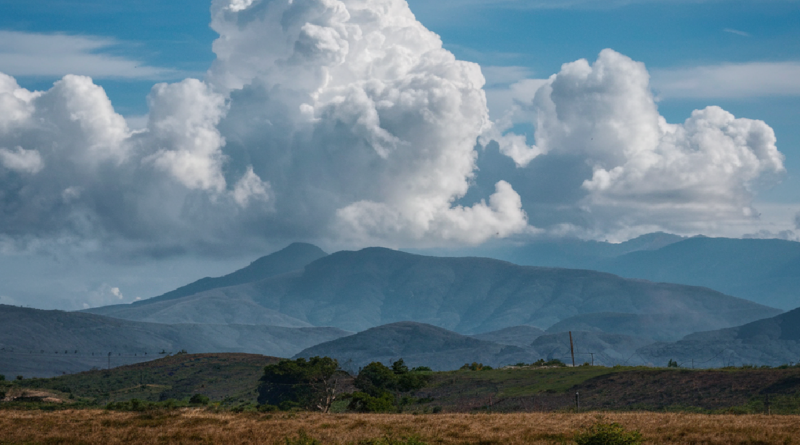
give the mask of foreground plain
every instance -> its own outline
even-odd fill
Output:
[[[800,416],[730,415],[710,415],[663,413],[617,413],[543,414],[539,413],[406,415],[402,414],[348,414],[330,415],[303,413],[292,414],[216,413],[200,409],[136,413],[99,410],[69,410],[52,412],[0,410],[0,441],[3,445],[18,444],[61,444],[65,445],[136,444],[284,444],[287,438],[296,438],[301,430],[324,444],[374,443],[382,438],[399,439],[412,437],[429,444],[536,444],[569,443],[575,433],[597,422],[617,422],[629,429],[640,430],[647,444],[800,444]]]

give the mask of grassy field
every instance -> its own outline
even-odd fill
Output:
[[[216,413],[198,409],[185,409],[180,411],[127,413],[98,410],[75,410],[51,412],[33,411],[0,411],[0,441],[3,445],[20,444],[104,445],[109,444],[274,444],[287,445],[286,438],[296,438],[301,431],[324,444],[392,444],[399,440],[413,438],[427,444],[477,444],[484,445],[549,444],[570,443],[573,435],[597,422],[617,422],[629,429],[640,431],[648,444],[800,444],[800,416],[748,416],[651,413],[614,413],[544,414],[540,413],[407,415],[403,414],[296,414]]]

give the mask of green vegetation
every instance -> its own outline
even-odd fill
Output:
[[[398,410],[415,401],[408,393],[419,390],[427,384],[428,375],[416,370],[409,370],[402,358],[392,364],[391,369],[378,362],[371,363],[362,369],[354,381],[355,387],[359,390],[350,396],[349,409],[360,412],[388,412]]]
[[[575,435],[574,440],[577,445],[640,445],[643,441],[643,436],[637,431],[628,431],[621,425],[617,423],[597,423],[586,430]]]
[[[148,362],[106,370],[98,370],[46,379],[29,379],[13,383],[20,389],[48,391],[71,402],[103,407],[109,403],[129,401],[133,399],[151,402],[163,402],[170,399],[187,401],[197,393],[209,397],[210,401],[228,408],[247,403],[256,403],[256,391],[264,366],[278,362],[274,358],[249,354],[180,354]],[[75,399],[66,399],[70,393]]]
[[[490,366],[486,365],[484,365],[481,363],[474,362],[471,364],[467,364],[463,365],[460,369],[462,370],[481,371],[489,371],[494,369]]]
[[[338,364],[336,360],[326,357],[314,357],[308,360],[301,358],[294,360],[282,360],[276,364],[266,366],[258,388],[258,404],[277,406],[283,410],[297,408],[327,412],[336,398],[336,391]]]
[[[110,409],[132,411],[186,407],[206,407],[210,410],[228,410],[236,412],[266,412],[292,409],[337,412],[406,412],[419,414],[441,412],[467,412],[576,411],[576,393],[580,394],[580,410],[753,414],[800,414],[800,366],[766,368],[750,366],[712,370],[694,370],[682,368],[612,367],[589,366],[569,367],[559,366],[559,362],[539,362],[498,369],[487,369],[479,364],[458,371],[433,372],[421,367],[410,369],[401,359],[389,366],[373,362],[354,376],[338,371],[335,360],[325,358],[280,361],[266,357],[242,354],[181,354],[142,364],[46,379],[0,381],[0,397],[7,399],[0,406],[5,409],[43,409],[52,410],[106,406]]]
[[[190,398],[189,403],[192,405],[200,405],[205,406],[209,404],[210,400],[207,396],[200,394],[195,394]]]

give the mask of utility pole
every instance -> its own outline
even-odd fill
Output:
[[[575,367],[574,350],[573,338],[571,332],[572,331],[569,331],[570,343],[571,352],[572,362],[573,367]]]
[[[593,360],[594,353],[590,353],[591,357],[591,365],[594,366],[594,358]]]
[[[112,353],[113,352],[109,352],[108,355],[108,368],[106,369],[110,370],[110,360]]]

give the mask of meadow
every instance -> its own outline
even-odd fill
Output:
[[[0,410],[0,441],[3,445],[20,444],[100,445],[113,444],[227,444],[248,445],[263,444],[310,445],[316,441],[321,444],[479,444],[483,445],[550,444],[571,443],[575,434],[598,422],[616,422],[631,430],[639,430],[648,444],[800,444],[800,416],[732,415],[718,415],[632,412],[628,413],[522,413],[432,414],[426,415],[388,414],[237,413],[188,408],[174,411],[122,412],[103,410],[67,410],[50,412],[42,411]]]

